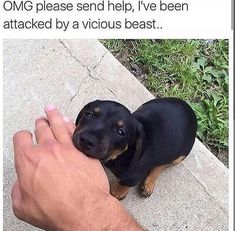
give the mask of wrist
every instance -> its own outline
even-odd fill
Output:
[[[107,216],[107,221],[109,221],[109,222],[105,228],[107,228],[103,230],[120,231],[127,231],[125,230],[132,231],[143,231],[143,229],[137,222],[128,212],[121,203],[117,199],[110,195],[108,196],[110,196],[109,200],[110,200],[108,205],[110,209],[110,213],[108,218]]]
[[[109,194],[102,192],[102,196],[96,195],[95,200],[87,207],[82,211],[79,205],[77,205],[76,214],[72,214],[73,220],[69,219],[71,224],[67,224],[61,231],[80,231],[78,230],[87,231],[91,230],[96,231],[101,231],[105,230],[112,231],[143,231],[140,225],[136,222],[134,218],[130,216],[130,215],[120,202],[115,198]],[[81,217],[81,213],[83,214]]]

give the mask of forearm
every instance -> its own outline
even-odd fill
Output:
[[[110,217],[107,217],[107,228],[106,226],[104,230],[121,231],[143,231],[143,230],[139,224],[136,221],[127,211],[119,201],[115,198],[111,196],[110,195],[111,198],[109,203],[110,209]]]
[[[64,231],[91,231],[89,230],[98,231],[143,231],[140,225],[136,222],[134,218],[130,216],[130,215],[119,201],[115,198],[108,194],[102,199],[98,195],[98,199],[93,203],[92,207],[86,209],[86,212],[83,211],[83,215],[85,213],[95,214],[90,216],[85,216],[85,220],[79,215],[82,211],[77,211],[77,215],[75,214],[71,214],[72,217],[76,217],[75,220],[65,219],[68,221],[70,220],[70,224],[68,223],[64,225],[67,226],[59,230]],[[89,220],[86,219],[89,217]]]

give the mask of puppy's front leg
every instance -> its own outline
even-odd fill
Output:
[[[111,195],[115,197],[119,200],[121,200],[125,198],[130,188],[130,187],[122,185],[118,182],[116,182],[112,184],[111,187],[110,191]]]

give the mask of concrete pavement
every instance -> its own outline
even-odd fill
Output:
[[[28,129],[32,131],[35,118],[42,115],[44,106],[49,103],[56,104],[64,115],[74,119],[83,105],[92,100],[99,99],[107,99],[119,101],[131,110],[135,110],[144,102],[154,97],[125,69],[112,55],[105,47],[96,40],[5,40],[3,48],[4,102],[4,203],[4,231],[33,231],[37,229],[20,221],[14,217],[11,207],[10,193],[15,174],[13,163],[12,136],[18,129]],[[125,206],[142,225],[149,230],[170,231],[182,231],[186,230],[195,231],[224,231],[228,230],[228,169],[197,140],[191,153],[182,163],[163,172],[159,178],[153,194],[149,199],[143,199],[137,194],[137,188],[133,188],[123,202]]]

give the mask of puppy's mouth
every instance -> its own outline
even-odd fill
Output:
[[[80,131],[76,131],[78,132],[75,132],[72,138],[72,141],[74,145],[78,150],[82,152],[86,155],[90,157],[95,158],[100,160],[104,158],[107,154],[107,149],[105,145],[101,142],[93,142],[86,140],[80,136],[81,132]]]
[[[108,155],[106,155],[106,157],[102,159],[102,163],[105,163],[111,160],[115,160],[120,156],[128,149],[128,145],[126,145],[124,149],[115,149],[109,152],[108,151]]]
[[[95,158],[96,159],[103,160],[104,158],[104,156],[106,156],[105,148],[99,148],[99,152],[98,150],[92,150],[81,147],[82,146],[78,143],[79,144],[75,143],[74,146],[80,151],[89,157]]]
[[[84,130],[80,130],[76,129],[74,133],[72,139],[74,145],[78,150],[82,152],[89,157],[91,157],[99,160],[104,164],[109,161],[111,160],[115,160],[117,158],[128,149],[128,144],[124,147],[120,148],[110,148],[107,142],[107,141],[101,139],[93,136],[92,135],[88,136],[84,136]]]

